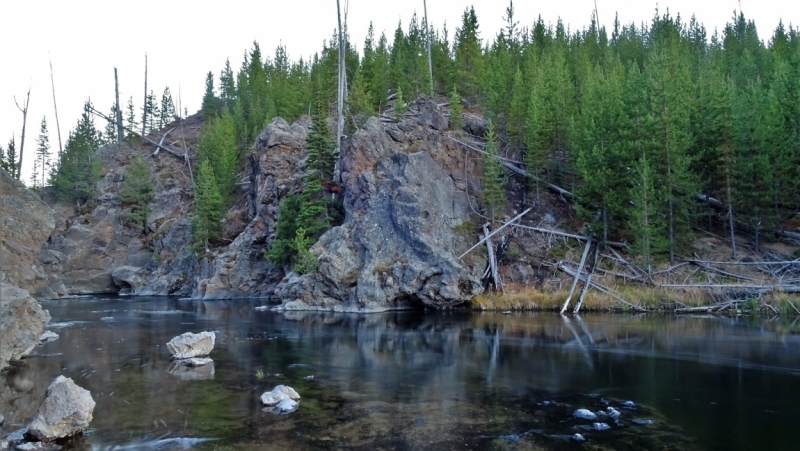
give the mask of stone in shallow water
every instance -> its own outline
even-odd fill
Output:
[[[193,368],[205,366],[209,364],[213,364],[213,360],[209,358],[191,358],[185,359],[180,361],[181,365],[186,366]]]
[[[209,355],[213,349],[215,344],[215,336],[214,332],[201,332],[197,334],[188,332],[176,337],[175,337],[167,343],[167,347],[172,355],[174,359],[185,359],[195,357],[201,357]]]
[[[604,423],[594,423],[593,425],[594,429],[598,431],[602,431],[610,429],[610,427],[608,424]]]
[[[27,435],[41,441],[48,441],[71,436],[81,432],[88,426],[92,419],[92,415],[95,404],[90,392],[78,386],[69,378],[58,376],[48,388],[45,399],[29,426]]]
[[[572,440],[579,442],[581,442],[585,441],[585,439],[581,434],[577,433],[572,436]]]
[[[634,424],[641,425],[652,425],[653,423],[651,420],[647,419],[635,419],[631,420]]]
[[[214,379],[215,371],[214,361],[211,359],[201,359],[197,359],[175,360],[171,362],[167,372],[172,375],[177,377],[182,380],[188,381],[209,380]],[[192,360],[194,360],[199,362],[206,361],[205,364],[197,366],[192,366],[186,363]]]
[[[574,416],[583,419],[589,420],[593,420],[597,418],[597,415],[590,411],[586,409],[579,409],[574,412]]]
[[[612,407],[608,407],[607,410],[608,415],[615,419],[619,417],[621,414],[621,413]]]
[[[275,405],[270,407],[265,408],[264,411],[277,414],[287,414],[295,411],[299,407],[299,403],[289,398],[284,398],[279,402]]]
[[[40,442],[27,442],[16,445],[14,449],[20,451],[57,451],[62,449],[61,446]]]
[[[59,335],[51,331],[45,330],[41,335],[39,339],[40,343],[41,344],[57,340],[59,337]]]
[[[627,400],[629,401],[625,401],[621,404],[625,407],[631,408],[636,407],[636,404],[634,402]]]
[[[283,385],[278,385],[271,391],[263,393],[260,398],[262,404],[268,406],[273,406],[278,404],[285,399],[300,400],[300,396],[293,388]]]

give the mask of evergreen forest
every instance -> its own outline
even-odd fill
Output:
[[[700,22],[657,10],[648,24],[623,24],[615,20],[612,30],[598,26],[593,16],[585,28],[571,31],[562,24],[515,17],[513,3],[505,10],[505,26],[495,34],[481,30],[474,9],[467,8],[454,32],[429,25],[415,16],[388,36],[370,28],[360,52],[351,41],[345,44],[348,100],[345,123],[351,133],[373,114],[386,112],[394,101],[432,94],[440,103],[449,101],[452,129],[463,126],[465,111],[487,119],[490,136],[482,136],[490,153],[518,163],[529,175],[529,201],[537,202],[546,181],[574,193],[576,212],[594,238],[627,242],[643,261],[671,259],[691,240],[695,229],[723,230],[732,240],[738,232],[753,236],[756,247],[797,222],[800,190],[800,31],[783,25],[760,36],[753,21],[736,12],[723,30],[708,31]],[[237,72],[227,60],[218,76],[209,71],[201,109],[205,120],[195,168],[198,201],[195,206],[196,245],[201,249],[221,233],[217,224],[234,199],[234,188],[249,148],[266,124],[278,115],[290,122],[304,115],[312,116],[312,166],[303,191],[291,196],[281,208],[292,220],[279,226],[279,239],[265,254],[276,262],[300,264],[308,247],[336,217],[335,209],[322,195],[322,185],[332,184],[335,142],[325,119],[336,115],[339,36],[336,32],[310,60],[292,60],[283,44],[267,57],[256,41],[243,56]],[[113,126],[104,133],[94,128],[90,103],[51,166],[42,160],[39,171],[50,170],[50,182],[63,197],[85,202],[100,171],[89,150],[114,139]],[[503,169],[487,160],[485,214],[498,217],[502,212]],[[177,115],[168,87],[159,105],[151,91],[145,106],[150,112],[144,130],[161,128]],[[141,127],[131,98],[124,113],[128,131]],[[15,142],[9,142],[0,164],[13,170]],[[430,40],[431,76],[428,69],[427,36]]]

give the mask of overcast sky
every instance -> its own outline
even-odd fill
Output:
[[[109,111],[114,99],[113,67],[118,68],[122,104],[132,95],[138,111],[143,101],[144,55],[149,55],[148,87],[159,96],[168,85],[176,99],[192,113],[199,109],[203,92],[205,74],[211,70],[217,77],[227,57],[236,71],[240,66],[243,54],[257,39],[264,54],[271,54],[282,41],[293,59],[310,56],[321,49],[323,40],[330,38],[336,26],[336,0],[251,1],[105,0],[27,0],[23,1],[1,0],[0,59],[3,66],[0,87],[0,145],[4,147],[14,133],[19,144],[23,116],[15,107],[14,96],[21,103],[30,85],[31,92],[23,176],[28,179],[42,116],[47,116],[53,150],[58,148],[48,62],[52,60],[62,140],[78,120],[84,101],[89,97],[100,111]],[[628,0],[597,0],[600,21],[610,32],[616,12],[623,23],[650,21],[657,5],[687,19],[693,14],[712,32],[723,27],[739,6],[738,0]],[[422,17],[424,1],[350,0],[348,22],[351,39],[360,49],[371,20],[378,36],[384,30],[390,39],[400,19],[405,27],[414,11]],[[465,8],[474,5],[479,21],[482,39],[492,39],[503,24],[507,0],[427,0],[430,22],[439,28],[446,23],[452,37]],[[589,23],[595,0],[515,0],[516,18],[522,26],[530,26],[540,14],[546,22],[554,23],[560,18],[573,29],[582,28]],[[761,38],[767,41],[781,18],[785,24],[800,24],[800,0],[741,0],[746,17],[755,20]],[[97,120],[98,129],[104,127],[103,121]]]

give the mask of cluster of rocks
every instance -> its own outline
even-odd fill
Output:
[[[575,410],[573,416],[580,419],[594,422],[590,425],[578,425],[578,428],[586,430],[603,431],[612,429],[608,422],[612,422],[618,427],[623,425],[620,419],[622,415],[621,411],[611,406],[607,406],[606,409],[593,412],[591,410],[583,408]],[[637,425],[651,425],[653,421],[646,419],[635,418],[630,421]],[[624,401],[621,406],[625,409],[633,410],[636,406],[632,401]],[[599,421],[604,419],[606,421]]]
[[[90,392],[76,385],[72,379],[59,375],[48,387],[45,398],[33,419],[26,428],[10,435],[0,442],[0,449],[37,450],[60,449],[53,441],[82,433],[92,421],[95,404]],[[3,418],[0,414],[0,425]]]
[[[278,414],[287,414],[293,412],[299,408],[299,403],[300,395],[291,387],[283,385],[277,385],[273,390],[263,393],[260,398],[261,404],[266,406],[263,411]]]

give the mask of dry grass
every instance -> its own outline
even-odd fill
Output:
[[[483,293],[473,298],[470,303],[472,308],[476,310],[521,310],[544,311],[559,311],[567,297],[569,291],[565,290],[550,291],[535,287],[506,286],[506,295],[499,293]],[[691,307],[710,304],[714,301],[708,294],[699,289],[668,290],[661,288],[641,285],[618,284],[607,285],[617,297],[649,310],[670,309],[680,304]],[[581,310],[598,312],[616,311],[623,312],[631,308],[620,302],[614,297],[592,289],[587,292]],[[577,301],[581,286],[579,285],[570,303],[571,309]]]

